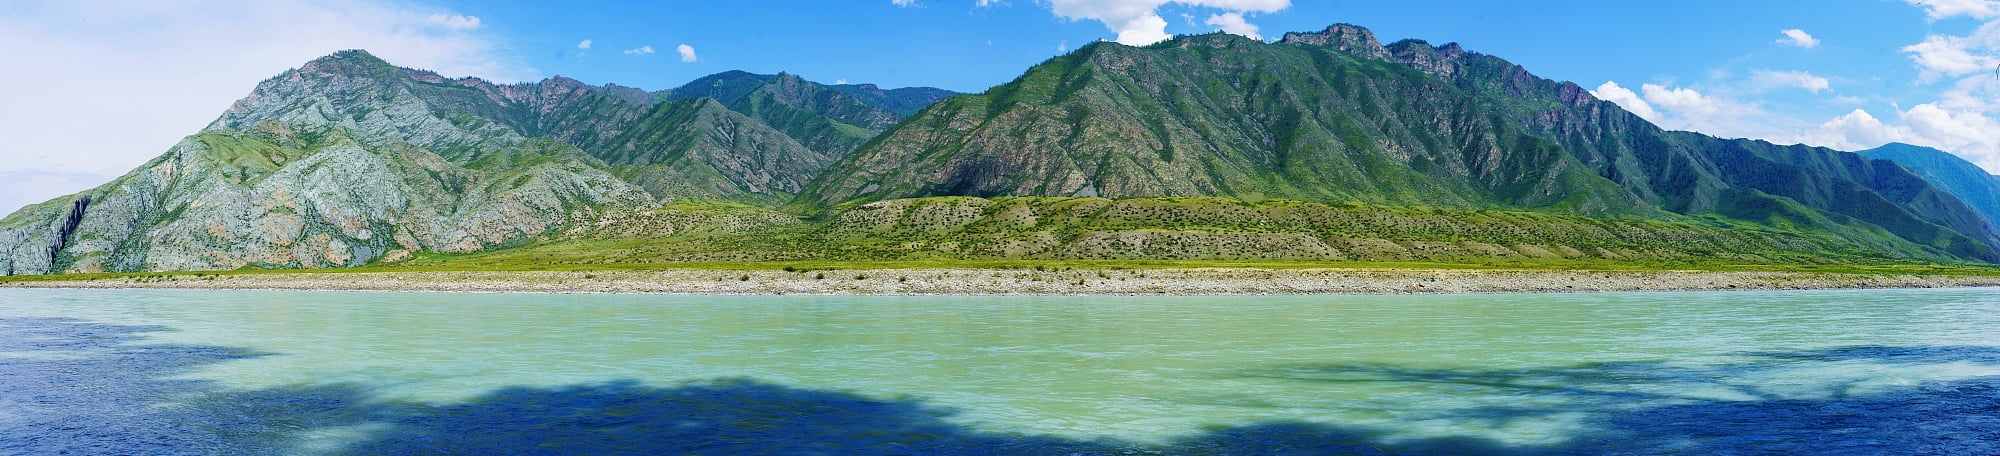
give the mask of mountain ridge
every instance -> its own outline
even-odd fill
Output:
[[[812,185],[817,205],[900,197],[1033,195],[1182,196],[1197,194],[1260,198],[1273,189],[1283,198],[1477,208],[1498,205],[1611,216],[1717,216],[1828,232],[1872,242],[1872,227],[1952,255],[1999,260],[2000,233],[1965,204],[1914,174],[1843,151],[1665,131],[1571,83],[1543,79],[1503,59],[1465,50],[1454,42],[1436,47],[1420,40],[1403,40],[1384,46],[1366,28],[1339,23],[1320,32],[1289,33],[1273,44],[1220,34],[1185,36],[1143,47],[1096,43],[1038,65],[1016,80],[978,95],[937,104],[848,157]],[[1312,172],[1242,177],[1225,173],[1238,164],[1301,155],[1311,157]],[[1165,165],[1172,156],[1223,157],[1195,164],[1206,173]],[[1176,120],[1176,102],[1204,103],[1197,121]],[[1097,157],[1138,158],[1144,166],[1092,166]],[[1377,189],[1361,195],[1317,194],[1299,189]],[[1062,115],[1085,111],[1084,123],[1063,126]],[[1270,130],[1307,134],[1302,142],[1269,135]],[[1407,187],[1400,182],[1445,183],[1444,187]],[[1107,180],[1119,185],[1108,193],[1092,182]],[[1053,143],[1048,139],[1092,136],[1083,141]],[[1146,92],[1148,88],[1181,91],[1172,94]]]
[[[200,131],[136,170],[98,187],[19,210],[0,224],[0,270],[10,274],[153,270],[344,267],[427,252],[469,252],[513,245],[556,232],[574,215],[642,209],[681,199],[777,202],[790,198],[827,160],[759,121],[707,99],[653,101],[650,92],[615,85],[595,86],[559,76],[532,83],[497,84],[474,77],[447,78],[428,71],[396,67],[364,51],[348,50],[318,58],[265,80]]]
[[[407,260],[424,253],[468,253],[554,245],[644,219],[707,220],[729,227],[678,226],[675,233],[735,233],[708,238],[663,234],[662,242],[823,242],[875,255],[964,256],[971,245],[1002,254],[1129,257],[1112,247],[1145,245],[1139,252],[1235,252],[1236,245],[1313,245],[1313,258],[1425,258],[1434,248],[1462,252],[1439,258],[1621,258],[1727,258],[1733,261],[2000,261],[2000,232],[1936,173],[1852,153],[1663,130],[1572,83],[1544,79],[1498,57],[1414,39],[1382,44],[1364,27],[1337,23],[1320,32],[1292,32],[1271,43],[1221,33],[1180,37],[1140,48],[1099,41],[1029,68],[1014,80],[979,93],[812,82],[788,73],[722,72],[660,92],[556,77],[511,85],[394,66],[362,50],[339,51],[266,79],[202,129],[145,165],[91,190],[33,205],[0,219],[0,271],[9,275],[71,272],[340,267]],[[882,239],[804,236],[800,230],[839,229],[884,207],[912,207],[899,218],[918,232],[884,231]],[[1485,224],[1504,219],[1584,227],[1602,220],[1585,246],[1626,248],[1587,254],[1559,231]],[[1189,225],[1186,218],[1239,213],[1227,200],[1256,208],[1256,219],[1295,225],[1296,233],[1220,219]],[[1299,211],[1348,217],[1398,233],[1381,239],[1343,225],[1301,224]],[[1659,247],[1678,239],[1707,239],[1701,248],[1616,246],[1619,230],[1644,230]],[[661,215],[711,203],[731,216]],[[979,222],[938,231],[922,223],[961,219]],[[1122,215],[1064,212],[1119,207]],[[717,258],[760,257],[724,249]],[[1452,233],[1477,231],[1479,243]]]

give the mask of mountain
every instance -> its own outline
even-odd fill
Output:
[[[811,82],[792,74],[762,75],[739,71],[731,71],[700,78],[680,87],[658,93],[658,97],[679,100],[706,98],[715,100],[730,109],[768,124],[828,159],[834,159],[846,154],[916,110],[956,93],[935,88],[908,88],[885,91],[870,85],[849,85],[829,86]]]
[[[1982,168],[1953,154],[1931,148],[1898,143],[1893,143],[1857,153],[1875,159],[1892,161],[1909,169],[1922,177],[1936,187],[1959,198],[1976,210],[1989,221],[2000,220],[2000,176],[1989,174]]]
[[[1765,263],[2000,262],[2000,232],[1973,207],[1998,201],[1991,177],[1935,156],[1880,150],[1862,154],[1664,130],[1573,84],[1544,79],[1497,57],[1410,39],[1383,46],[1366,28],[1337,24],[1321,32],[1289,33],[1274,44],[1223,34],[1181,37],[1143,48],[1100,42],[1034,66],[1012,81],[978,94],[812,82],[790,74],[720,73],[660,92],[562,78],[508,85],[396,67],[362,51],[341,51],[263,81],[206,127],[136,170],[92,190],[34,205],[0,219],[0,274],[333,267],[397,261],[436,262],[429,253],[479,253],[513,263],[562,260],[573,263],[811,259],[843,260],[1060,258],[1341,259],[1372,261]]]
[[[830,87],[834,89],[855,97],[868,104],[903,116],[910,116],[936,102],[959,94],[949,90],[930,87],[911,87],[891,89],[882,89],[874,84],[839,84]]]
[[[1932,254],[2000,261],[2000,233],[1956,198],[1893,164],[1835,150],[1665,131],[1571,83],[1546,80],[1500,58],[1410,39],[1384,46],[1365,28],[1341,24],[1315,33],[1290,33],[1274,44],[1223,34],[1187,36],[1140,48],[1101,41],[1035,66],[1013,81],[976,95],[949,98],[920,112],[832,166],[800,197],[803,204],[839,206],[882,199],[933,196],[1222,196],[1252,201],[1270,198],[1458,208],[1515,208],[1596,216],[1671,219],[1717,217],[1825,233],[1872,245],[1913,245]]]
[[[1651,209],[1523,127],[1484,114],[1475,99],[1409,68],[1356,58],[1321,48],[1273,45],[1230,35],[1185,37],[1143,49],[1099,42],[1038,65],[1016,80],[979,95],[946,99],[898,126],[829,172],[810,193],[824,203],[935,195],[996,196],[1223,196],[1252,200],[1272,198],[1454,207],[1572,207],[1590,214],[1645,213]]]
[[[678,200],[715,200],[773,204],[789,200],[832,160],[783,132],[710,98],[663,99],[640,89],[613,85],[595,86],[560,77],[524,84],[496,84],[475,78],[446,78],[431,72],[395,67],[363,51],[341,51],[264,81],[202,130],[136,170],[98,188],[29,207],[0,220],[0,274],[349,266],[429,252],[467,252],[512,245],[556,232],[582,215],[643,209]]]

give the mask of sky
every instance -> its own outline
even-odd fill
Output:
[[[102,184],[162,154],[182,137],[197,132],[258,82],[338,49],[365,49],[397,65],[504,82],[532,81],[556,75],[658,90],[721,71],[789,72],[823,83],[875,83],[885,87],[932,86],[973,93],[1008,81],[1035,64],[1100,39],[1138,45],[1187,34],[1221,31],[1274,41],[1288,31],[1316,31],[1338,22],[1370,27],[1384,43],[1413,38],[1503,57],[1542,77],[1575,82],[1666,128],[1855,151],[1897,141],[1938,147],[2000,173],[2000,0],[1793,0],[1655,2],[1435,0],[824,0],[704,2],[689,1],[231,0],[11,0],[0,4],[0,87],[9,88],[0,117],[0,213]]]

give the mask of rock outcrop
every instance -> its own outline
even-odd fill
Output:
[[[201,131],[140,168],[98,188],[23,209],[0,222],[0,274],[73,272],[342,267],[425,252],[470,252],[529,241],[595,215],[650,208],[674,200],[723,200],[773,204],[789,200],[830,161],[829,154],[814,151],[761,121],[706,97],[656,102],[654,93],[616,85],[596,86],[561,77],[525,84],[496,84],[476,78],[447,78],[432,72],[395,67],[363,51],[341,51],[264,81]],[[814,92],[849,101],[854,98],[787,75],[774,85],[777,94]],[[876,131],[897,119],[894,113],[853,102]],[[804,104],[790,111],[796,116],[817,115],[822,106]]]

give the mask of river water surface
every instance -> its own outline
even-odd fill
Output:
[[[906,453],[1083,454],[1848,453],[2000,454],[2000,292],[1980,289],[1660,293],[1362,296],[1036,297],[722,296],[0,289],[0,454],[277,454],[519,453],[882,454]]]

